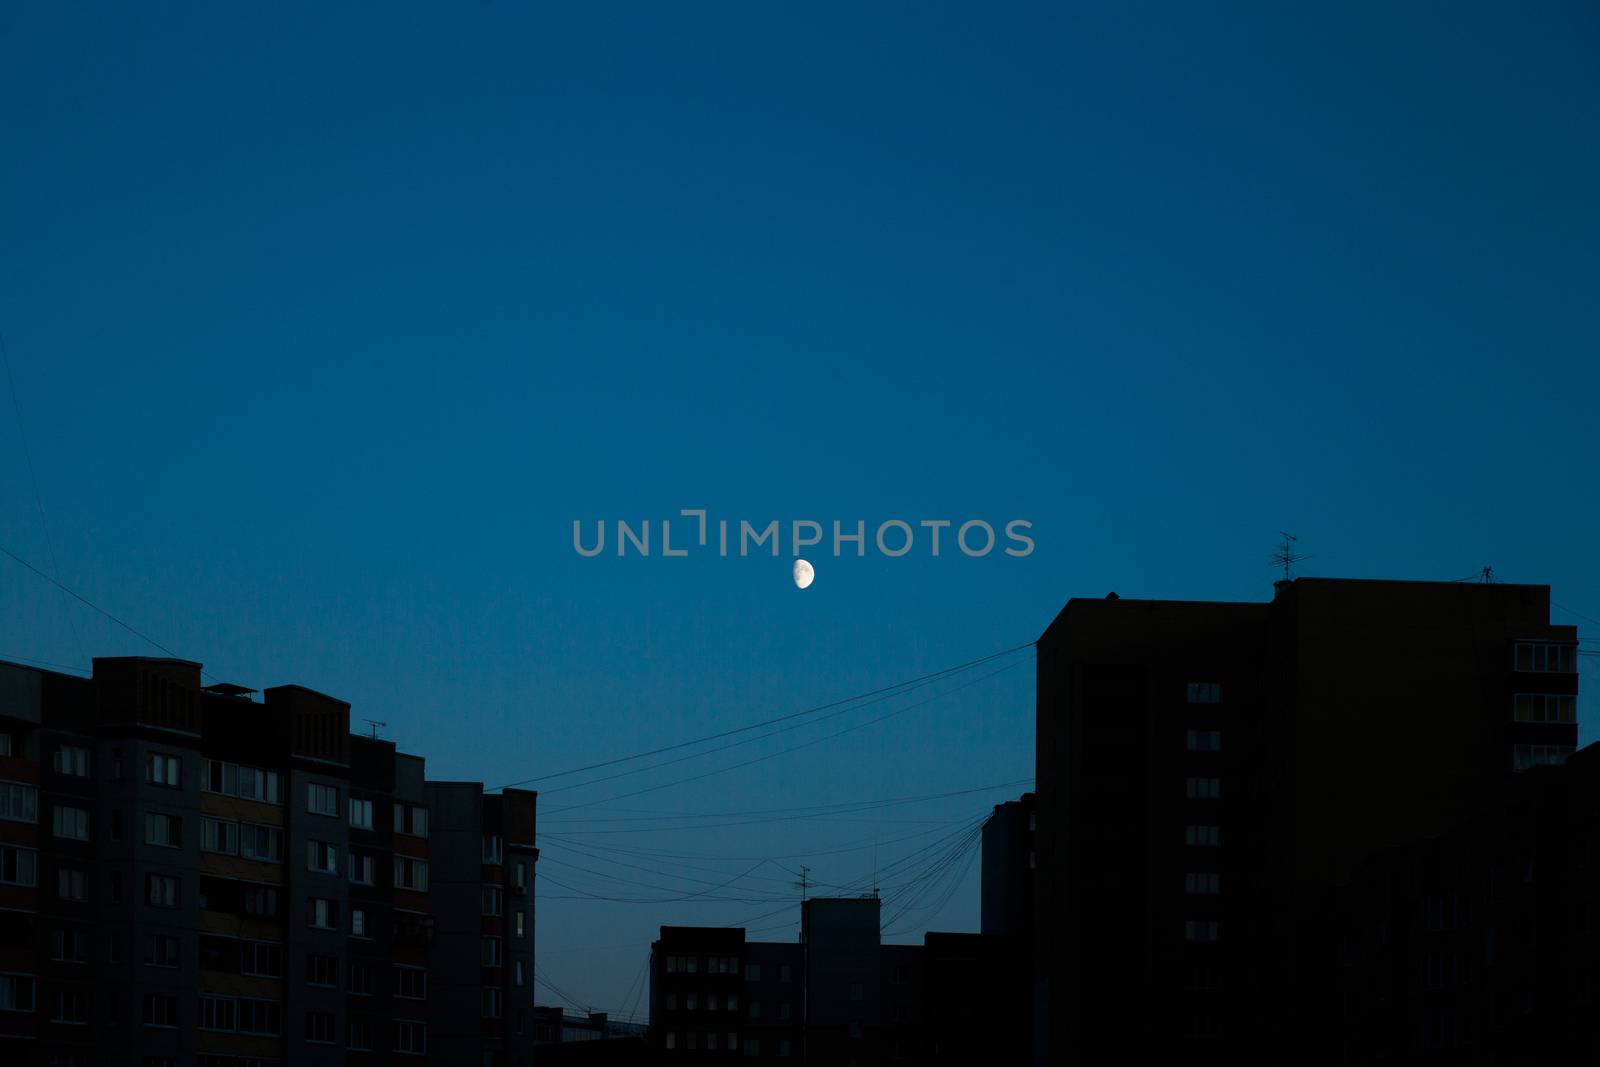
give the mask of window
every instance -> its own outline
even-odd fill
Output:
[[[55,805],[52,812],[52,829],[55,836],[59,838],[82,840],[89,840],[89,813],[87,809],[63,805]]]
[[[1221,702],[1221,687],[1219,682],[1188,682],[1187,687],[1187,704],[1217,704]]]
[[[780,981],[786,983],[792,981],[791,968],[790,964],[780,964]]]
[[[203,1030],[232,1032],[238,1030],[238,1004],[235,998],[204,995],[199,997],[199,1018],[198,1027]]]
[[[665,1047],[668,1049],[675,1049],[677,1046],[677,1036],[675,1032],[668,1031],[665,1035]]]
[[[707,1011],[718,1011],[721,1007],[719,994],[715,993],[709,993],[707,999]]]
[[[375,860],[373,856],[351,852],[349,856],[349,879],[352,883],[366,885],[375,885]]]
[[[278,978],[283,976],[282,955],[282,947],[277,943],[253,941],[241,941],[241,973],[247,975]]]
[[[792,1053],[792,1049],[790,1040],[786,1038],[780,1038],[778,1042],[779,1057],[789,1057]]]
[[[71,963],[87,963],[91,957],[88,932],[84,930],[68,929],[57,929],[52,931],[51,948],[51,958],[56,961]]]
[[[168,968],[178,968],[181,950],[181,940],[176,936],[153,934],[146,934],[144,940],[144,963],[149,966]]]
[[[743,1051],[745,1056],[750,1057],[759,1057],[761,1053],[761,1047],[759,1039],[747,1037],[743,1043]]]
[[[859,1002],[864,1000],[864,988],[863,983],[857,982],[850,983],[849,995],[851,1002]]]
[[[426,861],[400,856],[394,856],[394,869],[395,887],[424,892],[428,890],[428,865]]]
[[[525,864],[521,861],[514,863],[512,884],[514,892],[519,895],[525,892],[527,887],[526,880],[526,871]]]
[[[352,828],[370,830],[374,829],[373,818],[373,801],[351,797],[349,801],[349,823]]]
[[[1220,778],[1206,778],[1188,777],[1185,782],[1186,798],[1191,799],[1219,799],[1221,791]]]
[[[276,1036],[281,1033],[281,1007],[277,1002],[264,1000],[240,998],[237,1003],[238,1030],[242,1033]]]
[[[168,787],[176,788],[181,786],[181,762],[178,756],[152,752],[146,754],[145,767],[145,782]]]
[[[487,865],[499,865],[503,863],[503,841],[499,835],[485,835],[483,839],[483,851],[482,862]]]
[[[502,1014],[502,992],[499,988],[491,987],[485,987],[482,991],[482,1017],[490,1019],[499,1019]]]
[[[420,1022],[396,1021],[394,1051],[401,1054],[422,1055],[426,1054],[426,1025]]]
[[[1185,940],[1194,943],[1214,942],[1218,940],[1219,930],[1217,920],[1203,919],[1205,920],[1186,920],[1184,926]]]
[[[176,995],[154,994],[145,994],[144,1001],[143,1024],[149,1027],[177,1027],[177,999]]]
[[[352,962],[348,970],[348,989],[351,994],[355,995],[372,996],[371,965]]]
[[[492,967],[498,967],[502,965],[502,938],[490,936],[482,938],[481,962],[483,966]]]
[[[337,850],[336,845],[332,843],[312,840],[307,842],[307,870],[323,873],[334,873],[338,871]]]
[[[74,989],[56,991],[52,1004],[53,1010],[51,1022],[79,1025],[88,1023],[89,997],[86,991]]]
[[[1513,746],[1513,770],[1520,771],[1536,766],[1563,764],[1574,751],[1574,746],[1544,745],[1518,745]]]
[[[250,886],[245,889],[243,897],[243,910],[246,915],[264,918],[275,918],[278,912],[278,889],[268,886]]]
[[[484,886],[482,892],[482,914],[486,916],[498,916],[502,914],[502,890],[496,886]]]
[[[308,901],[308,924],[313,927],[324,929],[338,929],[338,902],[327,898],[310,897]]]
[[[1221,746],[1220,731],[1212,730],[1187,730],[1186,735],[1186,749],[1191,752],[1210,752],[1219,751]]]
[[[1185,874],[1185,893],[1193,895],[1214,895],[1220,893],[1220,874],[1212,872],[1190,872]]]
[[[747,963],[745,967],[745,981],[759,981],[761,978],[761,967],[759,963]]]
[[[338,981],[338,959],[333,956],[312,953],[307,955],[306,972],[306,982],[311,985],[337,987]]]
[[[336,787],[315,783],[308,783],[308,791],[307,808],[310,813],[336,817],[339,813],[339,795]]]
[[[282,832],[280,828],[249,823],[241,823],[239,829],[239,853],[242,857],[276,863],[282,861]]]
[[[335,1043],[336,1037],[335,1015],[331,1013],[319,1012],[307,1012],[306,1017],[306,1039],[307,1043],[331,1044]]]
[[[753,1020],[759,1020],[762,1016],[762,1006],[760,1001],[750,1001],[747,1006],[748,1017]]]
[[[525,936],[525,913],[521,911],[515,912],[515,936],[520,938]]]
[[[59,899],[70,901],[83,901],[87,899],[87,879],[84,871],[72,868],[60,867],[57,871],[58,878],[57,893]]]
[[[739,960],[735,957],[709,957],[707,961],[707,973],[724,974],[737,974],[739,970]]]
[[[0,1011],[25,1012],[32,1012],[36,1009],[37,991],[37,980],[32,976],[16,974],[0,974]]]
[[[1560,644],[1537,642],[1518,642],[1515,647],[1514,669],[1520,672],[1549,673],[1576,673],[1576,646],[1571,644]]]
[[[1515,721],[1532,722],[1576,723],[1576,696],[1551,694],[1519,694],[1514,695],[1514,717]]]
[[[422,1000],[427,998],[427,971],[422,968],[397,965],[394,969],[395,988],[394,995],[400,998]]]
[[[397,802],[394,806],[394,833],[420,837],[428,836],[428,810],[418,806]]]
[[[516,960],[513,965],[514,967],[514,985],[519,987],[524,986],[525,982],[524,962],[521,960]]]
[[[20,783],[0,782],[0,819],[32,823],[38,823],[38,793],[36,787]]]
[[[347,1048],[351,1050],[368,1051],[372,1050],[372,1026],[371,1022],[351,1020],[348,1026],[348,1033]]]
[[[363,938],[367,937],[367,918],[365,909],[351,909],[351,936]]]
[[[1213,825],[1185,825],[1185,841],[1186,845],[1198,847],[1217,847],[1220,843],[1220,827]]]
[[[53,767],[55,773],[78,777],[88,777],[90,772],[90,754],[88,750],[80,747],[63,745],[57,748],[54,754]]]
[[[221,761],[207,759],[202,761],[202,787],[204,791],[272,804],[281,804],[280,779],[278,772],[242,766]]]
[[[32,887],[37,885],[37,854],[35,850],[9,846],[0,846],[0,883]]]
[[[12,737],[9,733],[0,732],[0,757],[9,757],[14,755],[14,749]]]
[[[173,848],[181,848],[181,821],[178,817],[159,813],[147,813],[145,817],[145,843],[154,846]]]
[[[150,873],[147,877],[147,892],[146,899],[148,904],[155,907],[174,908],[178,907],[178,880],[174,877]]]
[[[239,853],[239,825],[233,822],[202,816],[200,822],[200,847],[202,851],[234,855]]]

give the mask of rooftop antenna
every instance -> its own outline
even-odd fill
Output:
[[[803,902],[807,897],[807,892],[809,885],[809,868],[802,865],[800,881],[797,884],[801,891]]]
[[[1306,554],[1295,552],[1295,545],[1298,540],[1296,536],[1284,531],[1280,531],[1284,539],[1283,545],[1277,547],[1269,557],[1270,561],[1276,566],[1281,566],[1283,570],[1283,581],[1291,581],[1291,566],[1310,557]]]
[[[367,718],[362,720],[371,726],[371,737],[376,741],[379,727],[386,727],[387,723],[383,721],[374,720]]]
[[[1483,567],[1480,575],[1480,579],[1483,584],[1494,584],[1497,580],[1495,575],[1491,566]]]

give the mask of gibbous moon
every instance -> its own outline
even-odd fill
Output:
[[[815,573],[813,566],[807,561],[803,559],[797,559],[793,568],[793,578],[798,588],[805,589],[813,583]]]

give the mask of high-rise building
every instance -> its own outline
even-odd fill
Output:
[[[1281,1054],[1294,1034],[1309,1059],[1329,1054],[1332,1043],[1302,1040],[1326,1024],[1336,992],[1324,948],[1330,895],[1380,849],[1444,832],[1472,813],[1486,791],[1520,768],[1562,761],[1576,745],[1576,628],[1550,624],[1547,586],[1301,579],[1280,584],[1268,604],[1073,598],[1038,641],[1036,1001],[1041,1010],[1035,1062],[1103,1062],[1108,1053],[1180,1049],[1189,1061],[1236,1061],[1252,1054]]]
[[[427,783],[421,758],[397,753],[393,743],[349,735],[349,704],[295,685],[267,689],[259,702],[242,686],[201,684],[201,665],[171,658],[97,658],[90,679],[0,662],[0,1061],[18,1064],[135,1064],[141,1067],[263,1067],[270,1064],[427,1062],[527,1065],[531,1049],[535,793],[513,790],[487,797],[476,783]]]

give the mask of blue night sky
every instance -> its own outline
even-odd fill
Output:
[[[1260,6],[760,5],[524,6],[11,4],[0,13],[0,321],[50,534],[45,533],[10,397],[0,397],[0,542],[220,678],[258,687],[294,681],[345,698],[442,777],[502,785],[832,701],[1032,640],[1071,594],[1267,600],[1277,531],[1299,533],[1309,575],[1453,579],[1490,564],[1504,580],[1550,583],[1556,602],[1600,620],[1596,282],[1600,277],[1600,19],[1591,5],[1377,4],[1310,13]],[[790,869],[836,884],[872,876],[873,850],[798,857],[873,841],[882,867],[1023,787],[820,819],[549,840],[541,870],[540,970],[578,1002],[623,1011],[660,923],[792,923]],[[972,789],[1032,775],[1032,667],[1016,668],[883,722],[725,774],[581,811],[590,817],[776,809]],[[571,520],[663,520],[687,506],[735,520],[1030,519],[1038,549],[1027,559],[815,554],[817,584],[797,591],[787,557],[578,558]],[[82,667],[91,656],[156,650],[0,558],[0,654]],[[787,749],[900,705],[884,705],[670,768],[545,797],[546,830],[586,831],[552,811]],[[940,910],[909,916],[911,931],[977,928],[976,875]],[[626,904],[563,897],[682,895],[749,872],[732,900]],[[1596,739],[1593,695],[1583,699],[1583,741]]]

